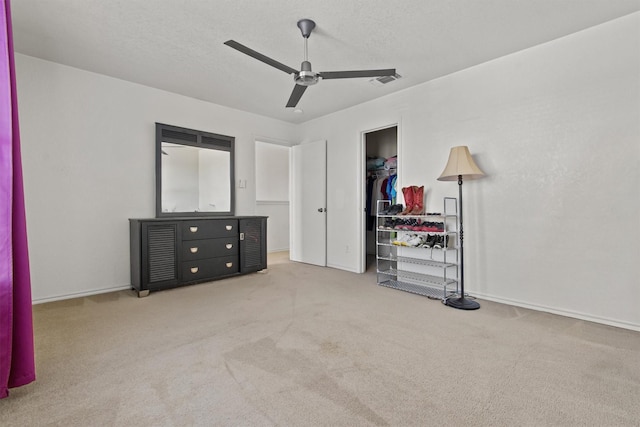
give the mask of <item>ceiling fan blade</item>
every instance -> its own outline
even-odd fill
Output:
[[[298,71],[275,60],[268,57],[245,46],[233,40],[227,40],[224,44],[239,51],[256,59],[289,74],[293,74],[298,73]]]
[[[380,69],[378,70],[370,70],[348,71],[343,71],[321,72],[318,74],[324,79],[333,79],[352,78],[371,77],[392,76],[396,74],[396,69]]]
[[[304,86],[296,84],[286,105],[287,108],[296,106],[308,86]]]

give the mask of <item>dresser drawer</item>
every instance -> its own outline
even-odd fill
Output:
[[[217,219],[215,220],[199,220],[185,221],[181,222],[182,240],[190,240],[216,238],[238,236],[238,219]]]
[[[239,272],[239,267],[238,256],[227,256],[223,257],[211,258],[182,262],[182,281],[186,282],[203,279],[211,278],[211,279]]]
[[[237,256],[239,243],[236,235],[233,237],[229,237],[212,239],[198,240],[190,240],[182,242],[182,260],[186,261],[225,256]]]

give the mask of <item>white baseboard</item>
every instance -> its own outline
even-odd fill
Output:
[[[31,301],[33,305],[76,298],[84,297],[89,296],[118,291],[125,290],[129,290],[132,288],[131,285],[121,286],[112,288],[108,288],[98,289],[87,291],[69,294],[65,294],[51,297],[35,299]]]
[[[578,319],[607,325],[636,331],[640,331],[640,325],[629,322],[600,317],[578,312],[574,312],[569,310],[555,308],[528,303],[520,301],[502,298],[480,293],[472,292],[471,293],[474,297],[504,304],[555,314]]]

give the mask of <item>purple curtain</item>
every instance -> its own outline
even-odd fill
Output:
[[[7,397],[9,388],[25,385],[35,380],[35,372],[31,294],[22,172],[19,142],[18,117],[14,62],[9,0],[0,0],[0,98],[0,398]]]

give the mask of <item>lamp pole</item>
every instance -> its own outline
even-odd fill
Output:
[[[457,178],[459,189],[459,227],[458,231],[459,243],[459,272],[458,281],[460,285],[460,293],[458,298],[446,298],[445,304],[455,308],[467,310],[474,310],[480,308],[480,304],[474,300],[465,298],[464,283],[464,254],[463,207],[463,196],[462,191],[463,177],[470,179],[474,179],[481,178],[484,174],[473,160],[467,146],[452,147],[446,167],[438,179],[440,181],[455,181]]]
[[[445,304],[455,308],[466,310],[472,310],[479,309],[480,305],[477,301],[466,299],[464,289],[464,247],[463,243],[464,239],[463,224],[463,205],[462,192],[463,176],[458,174],[459,196],[459,222],[460,260],[459,269],[460,273],[459,277],[460,285],[460,298],[448,298]]]

